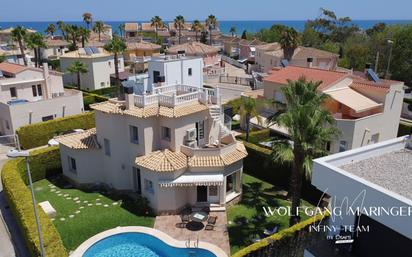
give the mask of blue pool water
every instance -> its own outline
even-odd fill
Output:
[[[90,247],[82,257],[216,257],[216,255],[209,251],[203,249],[193,248],[180,248],[172,247],[156,237],[142,233],[132,232],[134,233],[124,233],[111,236],[99,241]]]

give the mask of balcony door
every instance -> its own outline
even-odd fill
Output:
[[[208,200],[208,187],[206,186],[197,186],[197,202],[207,202]]]

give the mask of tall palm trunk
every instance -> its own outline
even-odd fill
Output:
[[[115,81],[117,88],[118,86],[118,96],[119,100],[124,100],[124,96],[125,97],[123,93],[124,93],[123,87],[121,86],[119,73],[118,62],[118,54],[116,51],[114,54],[115,73],[116,83]]]
[[[198,42],[198,32],[196,29],[195,34],[195,41]]]
[[[38,67],[40,67],[42,63],[42,60],[41,49],[39,46],[37,49],[38,55],[37,53],[38,63]]]
[[[209,38],[209,45],[212,45],[212,28],[213,27],[209,26],[209,35],[210,33]]]
[[[246,141],[249,142],[250,125],[250,114],[248,114],[244,115],[247,117],[245,117],[246,123]]]
[[[158,38],[158,29],[156,24],[155,29],[155,38],[157,44]]]
[[[178,43],[181,44],[181,29],[180,26],[178,30],[179,32],[178,39]]]
[[[81,84],[80,71],[78,71],[77,74],[77,86],[80,91],[81,88]]]
[[[295,158],[292,167],[292,172],[290,182],[291,214],[289,222],[289,225],[292,226],[300,222],[300,218],[298,210],[300,206],[301,199],[302,181],[302,177],[304,160],[304,156],[303,152],[302,147],[299,143],[297,144],[295,143],[293,151],[294,151],[294,156]]]
[[[100,43],[101,41],[101,34],[100,29],[98,33],[99,41]]]
[[[18,41],[18,42],[20,50],[23,60],[25,66],[27,66],[28,65],[24,50],[23,44],[21,39],[19,40]]]

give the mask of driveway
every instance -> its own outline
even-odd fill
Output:
[[[0,179],[0,250],[0,257],[16,257],[30,256],[28,252],[22,235],[14,217],[13,216],[6,200],[4,196],[2,184]],[[1,170],[4,164],[8,159],[6,154],[10,147],[0,145],[0,173],[1,175]]]

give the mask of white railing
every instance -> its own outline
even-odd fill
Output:
[[[195,100],[198,101],[200,97],[200,96],[199,92],[192,92],[194,93],[190,93],[177,96],[175,95],[172,96],[175,97],[175,104],[180,104],[190,102]]]

